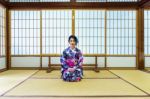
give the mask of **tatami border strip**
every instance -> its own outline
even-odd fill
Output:
[[[37,95],[39,96],[35,95],[21,96],[12,95],[9,95],[5,96],[1,96],[4,97],[11,97],[22,98],[26,97],[27,98],[33,97],[34,99],[34,97],[38,98],[36,97],[41,98],[39,97],[44,98],[48,97],[51,98],[68,98],[66,97],[71,98],[94,98],[107,97],[150,97],[149,95],[100,95],[86,96],[79,96],[81,95],[77,96],[71,96],[57,95]]]
[[[62,79],[60,78],[55,78],[43,77],[32,77],[29,79]],[[111,78],[82,78],[85,79],[121,79],[117,77],[115,77],[117,78],[113,77],[109,77]]]

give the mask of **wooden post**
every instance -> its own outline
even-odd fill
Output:
[[[75,35],[75,10],[73,8],[72,13],[72,35]]]
[[[51,64],[51,57],[49,55],[49,61],[48,66],[47,73],[50,73],[52,71]]]
[[[11,45],[10,41],[11,43],[10,34],[10,13],[8,8],[6,8],[6,58],[7,70],[11,68],[11,58],[10,53],[11,49],[10,51],[11,47],[10,45]]]
[[[137,41],[136,45],[137,43],[136,51],[138,52],[136,52],[137,68],[141,70],[145,68],[145,64],[144,53],[144,8],[139,8],[137,12],[137,36],[136,43]]]
[[[42,9],[40,12],[40,69],[42,69]]]
[[[94,71],[97,72],[99,72],[97,59],[97,56],[95,56],[95,67]]]
[[[107,8],[105,11],[105,67],[104,65],[105,69],[107,66]],[[100,24],[101,24],[101,23],[100,22]]]

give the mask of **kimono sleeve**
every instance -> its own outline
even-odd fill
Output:
[[[78,62],[76,66],[76,68],[82,68],[83,62],[83,55],[81,51],[79,51],[78,54],[79,57]]]
[[[61,65],[63,69],[68,69],[69,66],[66,64],[66,51],[64,49],[63,53],[60,58]]]

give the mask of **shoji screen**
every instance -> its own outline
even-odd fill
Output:
[[[105,11],[91,10],[87,10],[87,11],[85,10],[81,11],[83,10],[78,10],[77,12],[76,10],[75,16],[76,14],[75,19],[75,33],[79,39],[80,40],[79,42],[79,46],[81,50],[82,50],[84,54],[105,54],[105,32],[104,28],[105,24]]]
[[[12,38],[11,47],[12,45],[11,54],[14,55],[33,55],[40,54],[40,12],[38,11],[12,11],[11,18],[11,34],[12,32],[11,36]]]
[[[79,42],[78,46],[84,54],[93,55],[107,55],[106,59],[104,56],[98,57],[98,66],[104,67],[106,61],[108,67],[136,67],[136,11],[128,10],[130,11],[116,10],[118,11],[92,10],[75,10],[75,14],[73,14],[73,10],[53,10],[31,11],[33,10],[27,11],[19,11],[13,10],[15,11],[11,11],[11,44],[12,64],[14,66],[24,66],[25,63],[28,62],[31,64],[25,67],[38,67],[40,64],[40,57],[34,55],[39,55],[52,54],[50,55],[62,54],[62,52],[68,45],[68,38],[72,33],[72,29],[76,30],[75,31],[75,35],[79,38]],[[42,63],[43,67],[48,67],[48,57],[42,57]],[[85,62],[91,64],[95,62],[94,58],[85,58]],[[59,63],[59,57],[54,57],[51,61],[55,64]],[[75,18],[74,20],[73,22],[73,18]],[[74,26],[76,27],[71,27]]]
[[[43,10],[42,13],[42,54],[62,54],[63,50],[68,47],[68,38],[72,33],[72,10]],[[60,58],[58,57],[54,57],[51,59],[51,63],[54,64],[59,64],[60,62]],[[42,58],[43,60],[43,67],[47,67],[48,65],[48,57],[44,57]]]
[[[145,39],[144,37],[145,41],[145,47],[144,45],[145,51],[145,57],[146,55],[145,60],[145,67],[150,67],[150,60],[149,62],[150,58],[150,10],[145,10],[144,13],[144,24],[145,22],[144,26],[144,30],[145,34],[144,32],[145,37],[144,35]]]
[[[5,16],[6,12],[5,7],[4,9],[1,5],[0,7],[0,69],[2,69],[6,68],[6,59],[5,46],[5,42],[6,44],[5,40],[6,36],[5,33],[6,35],[5,28],[6,30],[5,24],[6,14]]]
[[[78,48],[79,47],[81,49],[84,54],[97,54],[102,55],[100,54],[105,54],[105,11],[103,10],[76,10],[75,13],[75,33],[79,40]],[[99,66],[104,66],[104,57],[99,57],[98,61],[100,61],[99,64],[100,62]],[[88,60],[84,62],[92,63],[94,61],[90,62],[93,59],[85,59]]]
[[[42,54],[61,54],[63,50],[67,47],[68,47],[68,38],[72,33],[72,11],[70,10],[50,10],[52,11],[47,10],[46,11],[42,11]]]
[[[40,11],[27,11],[19,10],[21,11],[14,10],[16,11],[11,11],[11,55],[18,56],[16,55],[20,55],[20,57],[12,57],[12,67],[21,67],[19,66],[26,67],[31,67],[29,66],[35,67],[39,66],[40,59],[39,57],[35,57],[32,55],[40,55]],[[28,57],[22,57],[26,55],[30,56]],[[26,64],[27,63],[29,64]]]
[[[108,57],[107,60],[107,66],[110,67],[135,67],[136,65],[136,56],[135,58],[136,52],[136,11],[107,11],[107,29],[106,38],[107,44],[106,42],[107,48],[107,52],[106,50],[107,55],[116,55],[114,56],[121,55],[125,55],[128,57]],[[133,57],[130,57],[130,55],[133,55]]]

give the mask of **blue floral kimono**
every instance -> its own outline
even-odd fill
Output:
[[[63,80],[68,81],[74,81],[81,80],[83,75],[83,71],[82,67],[83,61],[83,56],[81,52],[78,48],[76,48],[73,50],[69,47],[64,50],[62,55],[60,59],[61,65],[61,71]],[[70,64],[68,64],[67,60],[71,60],[75,61],[74,65],[70,66]],[[76,70],[72,72],[68,71],[68,68],[73,68]]]

